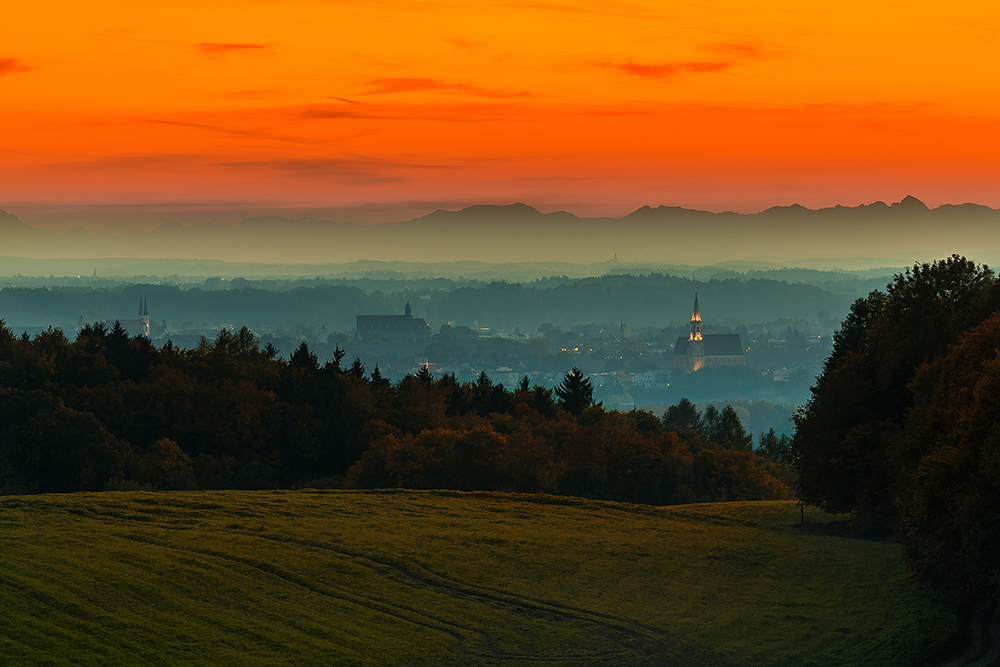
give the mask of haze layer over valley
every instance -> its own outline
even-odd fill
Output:
[[[300,344],[307,344],[322,364],[342,350],[395,381],[423,366],[470,381],[484,371],[511,387],[525,377],[551,387],[573,366],[593,376],[598,397],[610,405],[665,405],[686,396],[698,400],[759,400],[802,404],[851,302],[879,288],[912,263],[966,251],[978,261],[990,260],[990,248],[1000,248],[1000,211],[970,204],[929,209],[912,196],[896,203],[810,210],[800,206],[774,207],[757,214],[713,213],[666,206],[641,208],[623,218],[580,218],[567,212],[543,213],[523,204],[474,206],[454,212],[441,210],[411,221],[364,226],[303,218],[251,217],[237,225],[165,223],[152,231],[94,232],[81,227],[38,230],[6,212],[0,216],[0,316],[15,333],[33,335],[55,326],[72,339],[87,323],[134,320],[136,309],[153,324],[147,334],[154,343],[195,347],[244,326],[287,359]],[[700,295],[707,334],[739,334],[748,365],[739,369],[688,374],[671,372],[674,341],[686,336],[694,294]],[[405,308],[426,323],[426,333],[411,340],[360,336],[354,326],[358,315],[401,315]]]
[[[615,260],[623,265],[675,264],[701,266],[733,261],[825,268],[865,268],[906,265],[958,253],[989,263],[1000,257],[1000,211],[974,204],[945,205],[931,210],[913,196],[898,202],[811,210],[798,205],[773,207],[756,214],[718,213],[667,206],[644,206],[622,218],[581,218],[563,211],[544,214],[526,204],[472,206],[458,211],[439,211],[409,221],[364,226],[309,218],[249,217],[238,225],[206,224],[182,225],[169,219],[153,231],[93,232],[78,226],[63,230],[34,228],[10,212],[0,214],[0,256],[27,258],[130,258],[201,260],[277,264],[339,264],[365,260],[405,262],[567,263],[584,264]]]

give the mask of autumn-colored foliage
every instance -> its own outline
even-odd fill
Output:
[[[755,454],[734,410],[708,409],[697,430],[676,432],[651,412],[609,412],[593,402],[590,381],[575,368],[554,391],[524,382],[511,391],[482,373],[476,382],[461,383],[452,375],[435,378],[425,369],[389,384],[375,367],[368,379],[360,358],[342,369],[343,350],[322,364],[303,342],[286,362],[271,349],[261,350],[250,330],[222,331],[214,341],[186,351],[168,344],[158,349],[142,337],[130,338],[118,324],[85,326],[72,343],[57,329],[21,339],[0,328],[0,491],[21,492],[121,489],[271,488],[303,485],[540,492],[653,504],[740,499],[781,499],[790,497],[788,468]]]
[[[798,413],[792,450],[793,466],[800,475],[799,490],[805,500],[834,512],[849,512],[857,529],[897,534],[904,545],[911,568],[940,592],[957,601],[1000,597],[1000,526],[996,510],[1000,502],[1000,283],[992,271],[956,255],[943,261],[916,266],[892,280],[885,293],[877,291],[855,303],[835,340],[835,345],[809,403]]]

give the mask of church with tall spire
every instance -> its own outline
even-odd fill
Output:
[[[150,333],[150,325],[148,311],[148,304],[145,296],[140,297],[139,310],[139,321],[143,329],[141,335],[149,337]]]
[[[123,327],[130,337],[141,336],[148,338],[154,337],[158,330],[162,332],[162,328],[151,322],[148,312],[148,304],[145,296],[140,295],[138,301],[138,311],[136,319],[125,319],[115,320]]]
[[[702,321],[697,292],[696,292],[690,324],[690,331],[687,337],[678,337],[673,353],[672,368],[687,372],[695,372],[705,367],[742,366],[746,364],[742,343],[739,334],[702,334]]]

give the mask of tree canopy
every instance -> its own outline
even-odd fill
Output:
[[[885,292],[876,291],[857,301],[834,339],[834,346],[807,404],[798,411],[791,453],[802,498],[829,511],[850,513],[855,527],[871,532],[897,532],[906,546],[911,565],[941,590],[959,590],[969,594],[1000,591],[996,571],[981,564],[997,557],[993,544],[1000,543],[1000,533],[989,513],[976,513],[996,498],[997,472],[991,462],[995,459],[1000,418],[993,377],[1000,340],[994,314],[1000,309],[1000,284],[991,270],[958,256],[927,264],[919,264],[892,279]]]

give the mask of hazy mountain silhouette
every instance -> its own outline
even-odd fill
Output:
[[[773,207],[756,214],[716,213],[670,206],[642,207],[621,218],[581,218],[564,211],[544,214],[525,204],[472,206],[458,211],[439,210],[411,221],[365,226],[304,218],[252,217],[235,226],[213,224],[184,226],[170,219],[152,231],[128,231],[116,234],[90,232],[78,227],[68,230],[41,230],[30,227],[11,215],[0,211],[0,255],[19,257],[97,257],[167,258],[278,263],[340,263],[361,260],[443,262],[473,260],[487,262],[604,262],[617,254],[619,261],[704,265],[728,260],[793,261],[807,265],[811,259],[864,258],[872,265],[903,264],[960,253],[981,261],[994,262],[999,251],[984,257],[984,250],[1000,247],[1000,211],[974,204],[946,205],[931,210],[914,196],[889,205],[881,201],[855,207],[838,206],[814,210],[797,205]]]

